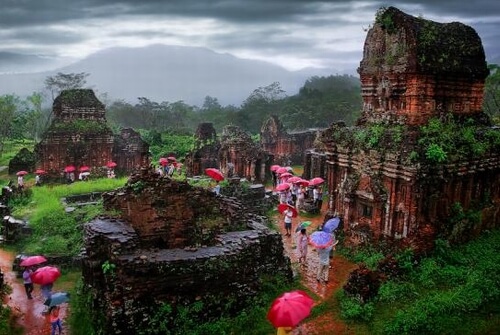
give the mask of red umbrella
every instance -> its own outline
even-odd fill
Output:
[[[224,180],[224,176],[223,176],[222,172],[215,168],[206,168],[205,171],[206,175],[217,181],[221,181]]]
[[[296,291],[286,292],[274,300],[267,314],[267,318],[276,328],[281,327],[295,327],[303,320],[310,315],[310,313],[314,304],[314,300],[305,292],[301,290],[294,290]]]
[[[35,174],[39,174],[37,175],[41,174],[45,174],[47,172],[41,169],[37,169],[35,172]]]
[[[33,282],[33,283],[43,285],[49,284],[55,282],[61,275],[60,271],[58,268],[50,266],[46,266],[38,269],[32,273],[31,278]]]
[[[24,171],[20,171],[15,174],[18,176],[23,176],[28,174],[28,172],[23,170]]]
[[[319,185],[323,183],[324,183],[325,180],[323,178],[319,177],[314,177],[316,178],[312,178],[309,182],[309,186],[314,186]]]
[[[79,169],[80,172],[86,172],[90,171],[90,167],[86,166],[81,166]]]
[[[176,157],[172,156],[170,156],[166,158],[168,159],[166,160],[172,161],[176,161]]]
[[[270,168],[270,170],[275,172],[277,170],[282,167],[279,165],[272,165]]]
[[[279,174],[290,172],[284,167],[279,167],[281,168],[278,168],[275,172]]]
[[[168,159],[163,157],[159,159],[159,163],[163,166],[167,165],[168,163]]]
[[[278,207],[278,211],[282,214],[287,209],[293,210],[292,211],[292,217],[294,217],[294,218],[298,216],[298,212],[297,212],[296,208],[288,204],[279,204]]]
[[[64,172],[70,173],[68,172],[73,172],[77,169],[72,165],[68,165],[70,166],[66,166],[64,170]]]
[[[284,191],[290,189],[290,184],[286,183],[281,183],[283,184],[280,184],[274,189],[279,192]]]
[[[111,161],[109,162],[108,162],[106,166],[109,168],[113,168],[117,166],[117,163],[116,163],[112,161]]]
[[[26,267],[35,265],[43,263],[47,261],[47,260],[45,257],[38,255],[34,256],[31,256],[23,259],[21,263],[20,262],[20,266]]]

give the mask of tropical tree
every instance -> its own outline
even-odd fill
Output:
[[[0,118],[3,122],[0,122],[0,156],[3,152],[4,144],[6,139],[11,135],[14,118],[19,105],[20,101],[19,97],[12,95],[4,95],[0,97]]]
[[[83,88],[86,84],[86,78],[90,75],[84,72],[78,73],[65,73],[59,72],[53,76],[48,76],[45,80],[45,87],[51,94],[53,101],[59,94],[62,90]]]

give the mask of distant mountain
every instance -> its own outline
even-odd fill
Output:
[[[188,104],[201,105],[207,95],[217,98],[222,105],[233,104],[239,106],[256,88],[266,86],[277,81],[288,95],[294,95],[309,77],[316,75],[327,75],[332,74],[315,69],[292,72],[278,66],[265,62],[238,58],[229,54],[221,54],[205,48],[156,45],[140,48],[111,48],[97,52],[80,61],[53,71],[28,74],[0,74],[0,94],[14,93],[23,96],[42,89],[45,78],[58,72],[69,73],[85,72],[91,74],[87,79],[88,85],[100,93],[107,93],[111,100],[121,99],[133,103],[137,102],[137,97],[144,97],[157,102],[167,101],[172,102],[182,100]]]

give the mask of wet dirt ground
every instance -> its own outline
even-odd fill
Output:
[[[316,295],[316,305],[332,297],[336,291],[340,289],[347,280],[349,273],[357,266],[336,253],[332,259],[328,283],[318,283],[316,279],[316,270],[318,266],[318,258],[316,250],[310,245],[305,265],[299,265],[296,247],[296,233],[289,237],[285,236],[284,226],[279,215],[275,218],[283,238],[284,248],[292,262],[292,268],[306,287]],[[7,296],[5,302],[10,306],[17,317],[17,324],[24,329],[24,335],[50,334],[50,323],[45,312],[47,308],[43,304],[44,300],[39,289],[39,285],[35,285],[32,301],[27,299],[22,279],[16,277],[16,273],[12,272],[12,263],[15,257],[13,253],[0,248],[0,267],[5,276],[5,280],[12,288],[11,294]],[[355,334],[341,319],[338,313],[338,308],[331,308],[320,317],[305,321],[291,333],[294,335]],[[293,233],[297,225],[304,221],[312,221],[311,225],[307,228],[308,234],[313,233],[322,222],[327,207],[324,205],[321,214],[314,217],[305,217],[300,215],[293,219]],[[67,304],[62,304],[60,314],[63,321],[63,334],[70,334],[64,320],[68,312]],[[54,286],[54,292],[58,292],[57,281]]]
[[[325,300],[332,298],[336,291],[342,288],[348,277],[350,272],[356,268],[357,266],[336,253],[330,263],[329,278],[327,285],[322,282],[318,283],[316,279],[316,274],[318,267],[318,257],[316,249],[309,245],[307,257],[305,266],[298,263],[298,257],[296,243],[297,234],[293,233],[290,237],[286,236],[283,222],[278,214],[275,219],[282,235],[285,251],[289,256],[292,262],[292,267],[294,271],[299,277],[303,285],[307,287],[310,291],[317,295],[316,304],[319,304]],[[306,320],[291,333],[294,335],[319,335],[334,334],[338,335],[355,333],[340,319],[338,308],[330,308],[322,316],[311,320]],[[324,215],[327,209],[324,203],[321,213],[314,217],[303,217],[300,212],[298,217],[293,219],[292,226],[292,232],[294,232],[298,224],[304,221],[311,221],[312,223],[307,229],[307,233],[310,234],[317,230],[318,226],[323,223]]]
[[[16,273],[12,271],[12,264],[15,257],[13,253],[0,248],[0,267],[4,275],[5,282],[12,288],[12,293],[5,297],[4,303],[8,304],[17,318],[18,325],[24,329],[23,334],[27,335],[50,334],[51,330],[51,326],[48,317],[45,312],[48,308],[42,303],[46,300],[42,297],[39,286],[35,284],[35,288],[32,294],[34,298],[31,300],[27,299],[22,278],[17,278]],[[62,334],[68,334],[67,328],[64,321],[67,314],[67,304],[61,304],[60,316],[63,321],[63,330]],[[58,292],[57,281],[54,285],[53,292]]]

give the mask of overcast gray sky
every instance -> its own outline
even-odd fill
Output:
[[[458,21],[473,27],[482,39],[488,60],[500,56],[500,0],[434,0],[418,1],[404,0],[396,2],[362,1],[268,0],[54,0],[0,0],[0,62],[7,60],[5,52],[9,52],[48,57],[78,59],[104,48],[119,46],[137,47],[152,44],[162,44],[206,47],[220,53],[229,53],[238,57],[262,60],[280,65],[290,70],[296,70],[308,67],[328,68],[340,73],[354,73],[360,61],[367,28],[373,23],[377,9],[383,6],[394,6],[407,13],[440,22]]]

